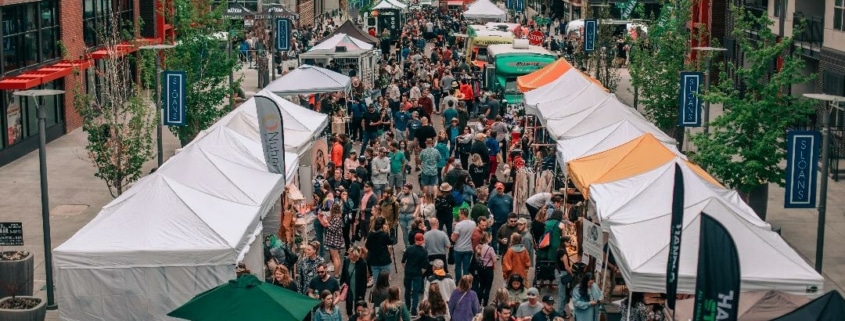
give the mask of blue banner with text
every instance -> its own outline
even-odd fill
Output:
[[[816,199],[817,183],[818,177],[817,172],[821,139],[819,131],[791,131],[787,133],[787,149],[786,188],[784,208],[814,208],[816,205]]]
[[[679,112],[678,127],[699,127],[702,125],[701,110],[701,101],[700,97],[704,75],[702,72],[681,72],[680,79],[679,106]]]
[[[162,76],[164,85],[162,89],[164,116],[164,126],[185,126],[186,124],[186,72],[182,71],[163,71]]]

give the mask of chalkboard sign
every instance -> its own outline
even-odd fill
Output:
[[[380,30],[377,30],[377,33],[380,37],[385,28],[390,31],[391,37],[394,40],[398,39],[401,35],[402,30],[400,12],[394,9],[380,9],[379,12],[378,21],[378,25]]]
[[[23,246],[24,244],[23,238],[22,223],[20,222],[7,222],[3,223],[0,223],[0,246]]]

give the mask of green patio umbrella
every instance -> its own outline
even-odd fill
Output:
[[[247,274],[198,295],[180,307],[168,314],[168,316],[195,321],[228,321],[232,320],[247,321],[288,320],[302,320],[320,301],[286,289],[258,280],[255,276]]]

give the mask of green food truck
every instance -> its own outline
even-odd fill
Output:
[[[522,102],[523,96],[517,87],[517,77],[531,73],[553,62],[558,58],[557,54],[538,46],[529,45],[527,39],[516,39],[513,44],[495,44],[487,47],[488,61],[484,69],[484,76],[486,87],[490,90],[496,92],[505,99],[508,105],[514,105]]]

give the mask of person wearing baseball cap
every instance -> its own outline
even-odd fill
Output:
[[[566,318],[562,315],[554,310],[554,303],[555,301],[553,295],[544,295],[542,301],[543,308],[533,316],[532,321],[553,321],[557,318]]]
[[[528,300],[521,303],[516,311],[515,317],[519,320],[523,320],[528,321],[535,315],[543,309],[543,304],[539,300],[539,292],[537,288],[532,287],[527,290],[527,296]]]
[[[423,247],[424,243],[424,235],[419,233],[414,236],[414,244],[404,251],[401,262],[404,264],[404,287],[405,291],[404,295],[405,301],[411,306],[411,315],[416,315],[419,302],[419,294],[423,292],[423,276],[428,266],[428,254]]]

